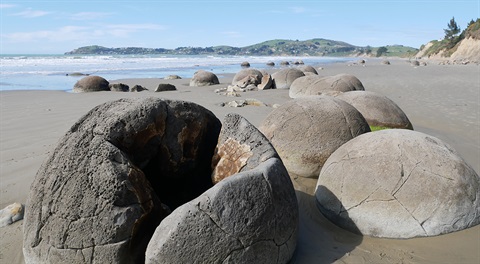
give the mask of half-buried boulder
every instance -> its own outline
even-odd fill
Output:
[[[146,246],[157,225],[172,210],[196,197],[212,186],[211,179],[211,161],[220,131],[221,123],[210,111],[193,103],[149,98],[144,100],[124,99],[106,103],[96,107],[80,119],[59,142],[57,147],[40,168],[32,185],[26,207],[24,227],[24,255],[26,263],[58,263],[62,262],[109,263],[143,263]]]
[[[363,115],[370,126],[393,128],[413,129],[413,126],[406,115],[399,106],[387,97],[377,93],[368,91],[354,91],[346,93],[341,93],[336,97],[345,101],[353,106]]]
[[[333,92],[346,92],[358,90],[362,91],[365,90],[362,83],[355,76],[347,74],[339,74],[337,75],[324,77],[313,75],[298,78],[292,83],[289,91],[289,95],[291,98],[295,98],[308,96],[325,94],[329,94]]]
[[[288,171],[297,175],[310,178],[317,178],[323,165],[329,156],[339,147],[351,139],[359,135],[370,131],[368,124],[358,110],[344,101],[328,96],[312,96],[307,98],[298,98],[287,102],[281,106],[273,110],[262,123],[259,128],[271,142],[280,156]]]
[[[109,84],[109,87],[110,91],[119,92],[127,92],[131,89],[130,88],[128,85],[121,83],[115,83],[113,84]]]
[[[464,229],[480,223],[480,179],[476,172],[452,149],[440,140],[423,133],[402,129],[391,129],[362,135],[348,142],[335,151],[326,162],[319,177],[315,194],[318,207],[325,216],[337,225],[353,232],[376,237],[397,238],[408,238],[426,236],[434,236]]]
[[[88,76],[83,78],[76,82],[73,88],[73,92],[77,93],[88,92],[106,91],[110,91],[109,82],[105,79],[101,77],[97,76]]]
[[[218,77],[213,73],[208,71],[202,70],[200,70],[196,72],[195,71],[194,75],[190,81],[189,86],[207,86],[216,84],[220,84],[219,83]]]
[[[225,119],[213,162],[214,172],[212,176],[217,184],[196,199],[181,206],[161,222],[149,243],[146,254],[146,263],[188,263],[194,260],[199,263],[287,263],[295,251],[298,220],[298,209],[294,189],[286,170],[271,144],[256,128],[243,118],[235,114],[229,114]]]
[[[294,80],[305,75],[301,70],[293,68],[286,68],[288,69],[283,69],[274,73],[271,75],[273,82],[273,86],[277,89],[289,89]]]

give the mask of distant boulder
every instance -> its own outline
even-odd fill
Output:
[[[213,73],[208,71],[202,70],[196,71],[193,77],[190,81],[189,87],[190,86],[207,86],[212,85],[219,84],[219,82],[218,77]]]
[[[281,60],[280,65],[285,66],[287,66],[291,64],[287,61],[282,61]]]
[[[171,84],[165,83],[160,83],[157,87],[155,91],[156,92],[170,91],[174,91],[177,90],[175,86]]]
[[[298,65],[303,65],[304,64],[303,60],[296,60],[296,62],[295,60],[293,64]]]
[[[148,89],[140,85],[133,85],[135,86],[131,87],[130,92],[139,92],[143,91],[148,90]]]
[[[351,91],[353,92],[343,93],[338,95],[337,98],[345,101],[355,107],[363,115],[370,126],[375,126],[393,128],[413,129],[413,127],[407,116],[397,104],[385,96],[374,92],[364,91]]]
[[[349,141],[339,148],[328,158],[319,176],[315,196],[319,210],[333,223],[352,232],[368,236],[400,239],[435,236],[465,229],[480,223],[480,183],[478,174],[449,146],[437,138],[423,133],[402,129],[389,129],[361,135]]]
[[[250,63],[246,61],[241,63],[241,67],[245,68],[249,68],[250,67]]]
[[[386,65],[390,65],[391,64],[389,60],[383,60],[381,63],[381,64]]]
[[[266,63],[267,66],[271,66],[271,67],[275,66],[275,63],[271,61]]]
[[[169,75],[163,78],[167,80],[178,79],[183,79],[178,75]]]
[[[355,76],[347,74],[338,74],[338,75],[323,77],[315,75],[301,77],[297,79],[292,83],[290,88],[289,95],[291,98],[295,98],[315,95],[328,94],[334,92],[346,92],[358,90],[363,91],[364,89],[363,84]]]
[[[130,88],[129,87],[128,85],[121,83],[115,83],[113,84],[109,84],[110,91],[121,92],[128,92]]]
[[[313,67],[309,65],[302,65],[304,66],[300,66],[297,68],[306,74],[307,72],[312,73],[316,75],[318,75],[318,74],[317,70]]]
[[[106,91],[110,91],[109,84],[109,82],[105,79],[101,77],[97,76],[88,76],[83,78],[76,82],[73,88],[73,92],[77,93],[88,92]]]
[[[289,89],[294,80],[305,75],[301,70],[294,68],[286,68],[288,69],[283,69],[272,74],[273,86],[277,89]]]

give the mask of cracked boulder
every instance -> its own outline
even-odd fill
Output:
[[[294,68],[287,68],[276,72],[271,75],[272,79],[273,85],[276,89],[289,89],[294,80],[305,75],[301,70]]]
[[[365,91],[363,85],[359,79],[352,75],[348,74],[338,74],[338,75],[323,77],[316,75],[311,75],[303,77],[297,79],[292,83],[289,91],[289,95],[291,98],[306,97],[314,95],[329,94],[333,92]]]
[[[140,263],[144,261],[146,247],[156,227],[162,219],[178,206],[193,199],[211,187],[211,163],[221,126],[220,122],[210,111],[194,103],[147,98],[143,99],[123,99],[102,104],[94,108],[73,125],[38,171],[27,200],[24,227],[24,255],[26,263]]]
[[[237,86],[241,88],[244,88],[250,85],[254,85],[256,86],[262,82],[262,79],[263,75],[259,70],[255,69],[242,69],[241,71],[237,72],[232,80],[232,85]]]
[[[364,91],[351,91],[353,92],[342,93],[335,97],[343,100],[355,107],[363,115],[370,126],[376,126],[392,128],[400,128],[413,130],[413,127],[407,116],[397,104],[385,96],[374,92]]]
[[[353,232],[369,236],[391,238],[408,238],[440,235],[468,228],[480,223],[480,179],[476,172],[452,149],[440,140],[424,133],[402,129],[391,129],[362,135],[346,143],[333,153],[324,165],[317,183],[315,195],[318,207],[323,214],[335,224]]]
[[[262,123],[259,128],[270,141],[277,151],[289,172],[303,177],[312,178],[317,178],[323,165],[329,156],[339,147],[348,141],[357,136],[370,131],[368,124],[358,110],[344,101],[328,96],[313,96],[306,98],[298,98],[287,102],[281,106],[273,110],[265,119]]]
[[[288,174],[272,145],[256,128],[239,115],[230,114],[225,117],[212,164],[213,170],[212,178],[218,183],[197,198],[179,207],[161,222],[149,243],[146,253],[146,263],[188,263],[194,260],[199,263],[287,263],[295,251],[298,220],[298,209],[295,193]]]

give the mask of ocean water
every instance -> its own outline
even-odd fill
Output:
[[[162,78],[168,75],[175,74],[185,78],[191,78],[196,71],[201,69],[213,72],[219,77],[226,73],[235,73],[242,69],[240,64],[246,60],[251,64],[251,68],[262,69],[272,68],[265,64],[271,60],[277,65],[273,68],[281,68],[280,61],[290,61],[303,60],[306,65],[321,66],[327,64],[351,60],[351,58],[313,57],[273,57],[251,56],[200,56],[140,55],[21,55],[0,55],[0,91],[15,90],[54,90],[71,91],[75,83],[85,76],[66,76],[69,74],[78,72],[93,75],[97,75],[109,80],[129,78]]]

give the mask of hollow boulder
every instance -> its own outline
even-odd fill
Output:
[[[271,142],[280,156],[288,171],[297,175],[310,178],[317,178],[323,165],[329,156],[339,147],[351,139],[359,135],[371,131],[363,116],[354,107],[343,101],[329,96],[313,96],[306,98],[298,98],[287,102],[281,106],[273,110],[265,119],[262,123],[259,128]]]
[[[213,168],[212,177],[217,184],[197,198],[181,206],[161,222],[151,240],[146,251],[146,263],[187,263],[194,259],[200,263],[287,263],[295,251],[298,220],[298,209],[294,189],[286,170],[271,144],[253,125],[239,115],[229,114],[225,118],[212,164]]]
[[[345,101],[353,106],[363,115],[370,126],[376,126],[392,128],[396,128],[413,129],[413,127],[407,116],[397,104],[385,96],[374,92],[366,91],[354,91],[346,93],[341,93],[336,97]]]
[[[232,85],[239,86],[237,87],[243,88],[247,87],[249,85],[254,85],[256,86],[262,82],[262,79],[263,75],[259,70],[250,68],[248,69],[243,69],[235,74],[234,78],[232,80]]]
[[[293,68],[287,68],[276,72],[271,75],[274,86],[277,89],[289,89],[294,80],[305,75],[301,70]]]
[[[220,84],[219,83],[218,77],[213,73],[208,71],[202,70],[198,70],[194,75],[190,81],[189,85],[192,86],[207,86],[216,84]]]
[[[319,177],[315,194],[317,204],[321,212],[335,224],[353,232],[376,237],[395,238],[407,238],[439,235],[464,229],[480,223],[480,179],[476,172],[450,147],[439,139],[423,133],[402,129],[390,129],[364,134],[348,142],[335,151],[326,162]]]
[[[147,98],[143,99],[123,99],[103,104],[94,108],[73,125],[40,168],[32,184],[26,206],[24,226],[24,255],[26,263],[57,263],[61,262],[110,263],[136,263],[143,262],[146,247],[158,223],[176,207],[196,197],[212,186],[211,179],[211,162],[221,125],[220,121],[208,110],[194,103]]]
[[[83,78],[76,82],[73,88],[73,92],[77,93],[88,92],[106,91],[110,91],[109,84],[109,82],[105,79],[99,76],[88,76]]]

